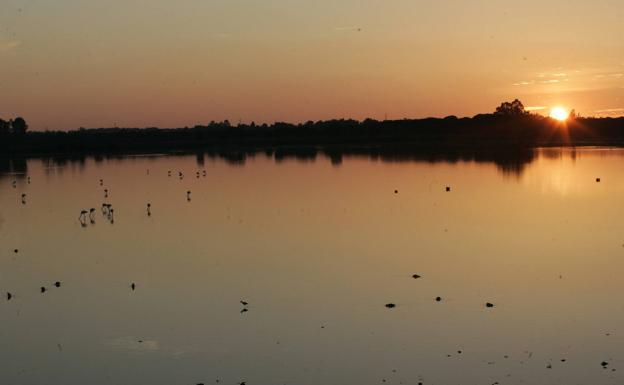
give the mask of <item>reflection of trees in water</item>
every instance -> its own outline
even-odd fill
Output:
[[[453,163],[462,162],[493,163],[505,174],[514,175],[520,175],[528,164],[536,158],[537,154],[534,149],[522,147],[514,148],[504,147],[500,148],[494,147],[472,148],[437,146],[396,146],[372,147],[368,146],[352,147],[330,147],[324,148],[308,147],[288,147],[248,150],[234,149],[208,152],[208,156],[224,160],[230,164],[243,166],[248,158],[260,154],[273,159],[277,162],[282,162],[290,159],[305,162],[314,162],[318,157],[319,153],[329,159],[334,166],[340,166],[345,157],[359,157],[388,162],[420,162],[437,163],[442,162]]]
[[[180,157],[195,156],[198,167],[203,168],[206,158],[222,160],[232,165],[243,166],[248,159],[258,155],[272,158],[277,162],[292,160],[304,162],[314,162],[321,156],[329,160],[334,166],[339,167],[345,157],[365,158],[387,162],[418,162],[437,163],[444,162],[454,164],[460,162],[494,163],[505,175],[520,176],[527,166],[538,157],[553,158],[569,155],[574,160],[577,155],[576,150],[558,148],[546,149],[535,149],[524,147],[497,146],[472,148],[457,146],[431,145],[427,146],[401,145],[384,145],[386,146],[319,147],[305,146],[297,147],[293,146],[272,148],[241,148],[235,147],[215,149],[209,149],[203,152],[179,153],[166,155],[172,157]],[[148,159],[154,160],[163,154],[138,156],[118,154],[98,154],[91,156],[83,155],[40,157],[46,174],[59,173],[68,168],[77,168],[81,172],[86,166],[87,160],[92,159],[97,166],[105,161],[126,162]],[[24,177],[27,171],[27,157],[15,157],[13,158],[0,158],[0,179],[12,173]]]
[[[0,178],[5,176],[10,175],[14,178],[20,179],[26,177],[28,167],[27,164],[27,158],[23,157],[6,158],[0,157]]]

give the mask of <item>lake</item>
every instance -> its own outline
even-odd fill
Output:
[[[201,154],[64,159],[42,158],[1,161],[0,189],[0,384],[49,384],[271,384],[612,384],[621,382],[624,371],[624,150],[607,148],[555,149],[537,149],[513,167],[493,160],[390,159],[356,154],[336,160],[322,155],[295,157],[266,153],[231,158]],[[113,216],[102,210],[102,203],[112,204]],[[95,208],[92,218],[80,211]]]

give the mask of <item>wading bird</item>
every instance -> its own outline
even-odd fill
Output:
[[[85,210],[81,210],[81,212],[79,218],[80,221],[83,227],[86,226],[86,215],[89,213]]]

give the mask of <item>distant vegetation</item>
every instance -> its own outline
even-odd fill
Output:
[[[480,114],[470,118],[460,118],[456,117],[376,121],[372,119],[361,121],[343,119],[292,124],[279,122],[269,125],[244,124],[232,125],[228,121],[214,122],[189,128],[168,129],[146,128],[104,128],[38,132],[29,130],[24,118],[16,118],[11,121],[0,120],[0,151],[5,154],[96,154],[138,152],[168,152],[207,149],[234,148],[250,148],[261,149],[290,147],[355,148],[420,147],[437,148],[460,147],[505,146],[528,147],[562,145],[624,145],[624,118],[582,118],[573,114],[564,122],[527,112],[520,101],[515,101],[501,104],[494,113]]]
[[[7,121],[0,119],[0,138],[6,139],[8,135],[22,135],[26,133],[28,126],[23,118],[19,117],[14,119]]]

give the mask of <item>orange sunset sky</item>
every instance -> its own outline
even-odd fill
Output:
[[[452,115],[465,116],[492,111],[501,101],[519,98],[535,112],[547,114],[552,106],[563,105],[587,116],[624,116],[624,4],[619,0],[553,0],[541,1],[443,0],[419,1],[397,0],[174,0],[2,0],[0,7],[0,118],[25,117],[32,129],[74,129],[80,127],[140,126],[181,127],[227,119],[233,122],[303,121],[336,118],[415,118]]]

